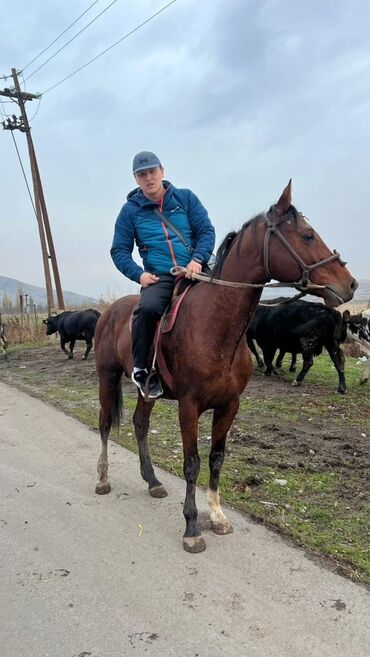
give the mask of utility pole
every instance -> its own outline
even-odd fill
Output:
[[[13,120],[8,119],[3,122],[3,128],[12,130],[17,129],[26,133],[33,184],[34,196],[34,203],[39,232],[43,262],[46,288],[48,309],[49,314],[54,307],[54,301],[51,276],[49,265],[49,259],[51,260],[59,309],[64,310],[64,302],[56,256],[41,180],[29,124],[25,108],[25,101],[34,99],[40,97],[36,94],[22,92],[20,87],[16,69],[11,68],[15,89],[6,89],[0,91],[0,95],[6,96],[16,100],[20,108],[21,116],[18,120],[15,115],[11,116]]]

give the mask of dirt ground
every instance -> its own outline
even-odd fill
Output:
[[[334,371],[331,388],[312,380],[315,364],[303,386],[298,388],[291,385],[293,375],[283,371],[281,375],[268,378],[256,369],[242,397],[241,408],[229,435],[228,450],[234,452],[238,445],[248,445],[252,453],[247,459],[251,464],[257,460],[253,448],[258,452],[258,463],[281,470],[303,468],[317,472],[326,472],[334,468],[344,475],[342,482],[346,481],[345,471],[351,471],[351,481],[356,472],[355,479],[358,483],[358,490],[354,492],[352,484],[346,489],[345,482],[341,488],[341,493],[352,506],[357,500],[370,501],[369,473],[370,469],[369,431],[367,425],[370,418],[370,391],[355,382],[345,397],[335,394],[337,379]],[[0,379],[18,386],[36,396],[47,398],[47,391],[58,385],[67,385],[77,389],[81,384],[96,387],[96,401],[98,396],[98,385],[93,352],[87,361],[81,361],[83,343],[78,343],[77,352],[73,360],[68,360],[60,350],[55,340],[48,347],[11,352],[8,357],[0,359]],[[124,397],[136,399],[136,391],[130,381],[124,381]],[[63,399],[54,403],[64,409]],[[243,400],[248,405],[245,411]],[[295,416],[299,409],[299,419]]]

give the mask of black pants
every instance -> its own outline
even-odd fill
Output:
[[[157,324],[170,302],[175,282],[175,278],[170,274],[162,274],[158,282],[141,289],[141,296],[138,308],[134,313],[132,328],[132,349],[134,366],[141,369],[150,368],[150,354]]]

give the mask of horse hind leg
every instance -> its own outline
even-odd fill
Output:
[[[100,383],[100,405],[99,426],[102,445],[97,465],[98,479],[95,489],[96,493],[102,495],[109,493],[111,488],[108,478],[108,461],[107,446],[111,425],[118,426],[122,415],[122,391],[120,382],[122,371],[113,373],[105,373],[99,375]]]
[[[220,535],[224,535],[233,532],[232,525],[222,510],[220,505],[219,484],[219,478],[224,459],[226,439],[228,431],[233,421],[239,406],[239,399],[237,398],[225,409],[215,409],[213,418],[212,435],[212,444],[209,458],[210,478],[207,498],[210,509],[211,527],[214,532]]]
[[[146,403],[139,391],[137,404],[133,418],[134,428],[139,450],[140,468],[141,474],[143,478],[148,484],[148,489],[151,496],[157,498],[162,498],[167,496],[167,491],[155,475],[153,467],[151,462],[147,438],[149,426],[149,419],[155,401]]]

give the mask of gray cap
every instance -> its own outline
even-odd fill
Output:
[[[140,171],[153,168],[161,167],[161,163],[158,157],[154,153],[147,151],[142,151],[135,155],[133,162],[133,175]]]

